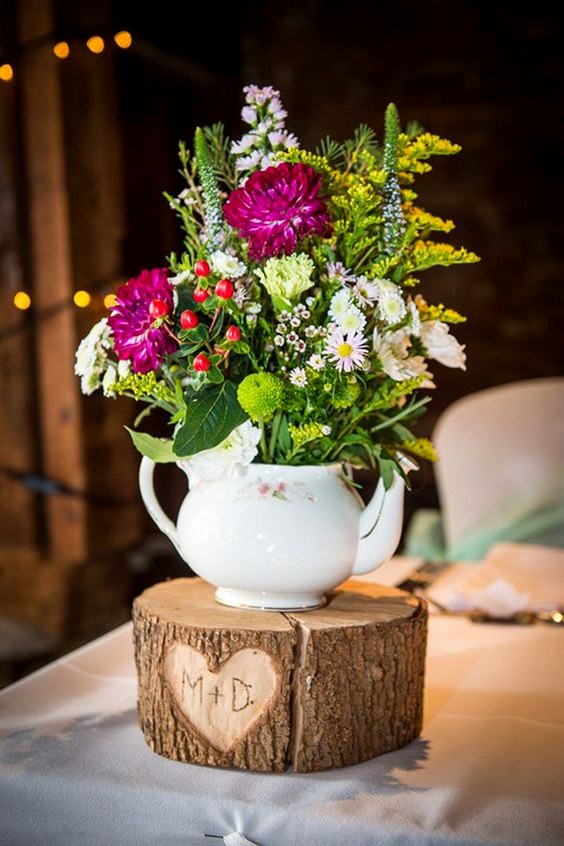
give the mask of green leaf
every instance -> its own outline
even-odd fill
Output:
[[[223,374],[219,368],[212,366],[206,375],[207,377],[207,381],[213,384],[219,384],[223,382],[224,378]]]
[[[212,385],[188,403],[186,421],[176,434],[174,441],[174,450],[177,455],[182,457],[189,456],[218,445],[230,434],[233,429],[245,422],[247,416],[240,406],[237,399],[237,386],[231,382],[226,381],[219,385]]]
[[[383,481],[385,490],[389,489],[393,483],[394,475],[397,469],[394,461],[390,459],[378,457],[378,461],[381,477]]]
[[[173,451],[173,442],[170,440],[163,440],[142,432],[137,432],[125,426],[130,435],[135,446],[141,454],[148,457],[157,463],[172,463],[177,461],[178,457]]]

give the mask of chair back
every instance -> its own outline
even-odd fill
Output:
[[[492,515],[498,507],[514,498],[561,488],[564,475],[564,378],[546,378],[508,384],[474,393],[453,403],[441,416],[434,430],[433,439],[439,453],[435,471],[447,545],[451,545]]]

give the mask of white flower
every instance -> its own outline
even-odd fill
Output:
[[[120,379],[124,378],[130,374],[131,370],[131,364],[130,360],[123,359],[118,362],[117,371],[118,375]]]
[[[330,425],[325,425],[321,426],[321,433],[325,436],[327,436],[331,434],[332,428]]]
[[[407,306],[410,317],[410,333],[412,336],[419,337],[421,333],[421,327],[422,325],[419,311],[415,303],[410,299]]]
[[[254,146],[258,140],[256,134],[252,133],[248,133],[243,136],[239,141],[232,142],[231,149],[231,153],[235,155],[239,155],[246,152]]]
[[[437,320],[425,321],[421,324],[421,341],[426,350],[429,357],[448,367],[466,370],[466,355],[464,351],[465,347],[458,342],[449,332],[449,328],[447,324]]]
[[[294,385],[301,388],[305,387],[308,381],[306,373],[303,368],[294,368],[290,373],[290,382]]]
[[[108,325],[107,318],[103,318],[94,325],[88,334],[80,343],[76,353],[76,359],[74,369],[75,374],[81,377],[81,388],[83,394],[90,395],[102,385],[102,378],[108,362],[108,355],[107,350],[111,348],[111,331]]]
[[[112,397],[114,394],[113,388],[118,380],[118,372],[116,366],[112,363],[110,363],[105,372],[102,381],[102,388],[103,392],[106,397]]]
[[[318,331],[317,327],[310,325],[305,328],[304,333],[307,338],[311,338],[315,337],[318,333]]]
[[[295,347],[296,351],[300,352],[304,352],[306,348],[306,343],[302,340],[301,339],[296,342]]]
[[[234,303],[241,309],[248,298],[248,292],[246,288],[244,283],[238,281],[235,286],[235,290],[233,298]]]
[[[260,169],[264,170],[272,166],[276,166],[279,162],[275,154],[266,154],[262,156],[260,163]]]
[[[366,318],[356,306],[350,305],[347,311],[337,319],[338,325],[344,330],[348,332],[357,332],[362,330],[366,324]]]
[[[299,336],[294,331],[288,333],[286,337],[286,341],[291,345],[293,345],[297,343],[299,339]]]
[[[268,116],[260,122],[256,128],[256,132],[262,135],[267,135],[273,124],[273,120]]]
[[[372,305],[378,297],[378,286],[376,282],[367,280],[365,276],[359,276],[353,290],[354,295],[361,304]]]
[[[168,277],[168,281],[172,284],[176,286],[192,278],[194,276],[190,270],[185,270],[181,271],[174,276]]]
[[[290,321],[290,325],[295,328],[300,327],[301,323],[300,317],[296,316],[293,316]]]
[[[246,273],[247,269],[246,265],[236,257],[220,250],[216,250],[210,257],[210,261],[212,269],[218,275],[232,279],[238,279]]]
[[[235,166],[238,171],[250,170],[258,166],[262,159],[262,154],[259,150],[255,150],[247,156],[240,157],[236,162]]]
[[[374,349],[378,356],[384,372],[394,380],[399,381],[423,375],[427,377],[422,386],[428,388],[435,387],[432,381],[434,375],[428,371],[426,361],[422,356],[409,354],[411,343],[408,335],[404,330],[400,330],[382,335],[375,328],[373,338]]]
[[[342,262],[327,263],[327,271],[329,280],[339,281],[342,284],[354,281],[355,277],[351,271],[346,268]]]
[[[377,286],[378,292],[377,296],[379,309],[382,319],[389,325],[395,324],[402,320],[407,312],[407,308],[402,296],[399,286],[388,280],[377,280]]]
[[[352,304],[351,301],[349,289],[341,289],[335,293],[331,301],[329,312],[330,315],[337,323],[341,317],[350,309]]]
[[[255,124],[257,120],[257,113],[255,109],[251,106],[244,106],[241,111],[241,116],[243,121],[251,125]]]
[[[216,447],[200,452],[189,458],[178,461],[177,465],[187,473],[192,486],[204,481],[218,481],[244,474],[246,466],[250,464],[258,453],[257,445],[262,437],[260,428],[253,426],[251,421],[247,421],[232,431],[226,439]]]
[[[312,354],[307,361],[308,366],[315,371],[319,371],[323,369],[325,365],[324,358],[319,354]]]
[[[279,347],[283,346],[285,342],[284,336],[280,335],[276,335],[274,338],[274,344]]]

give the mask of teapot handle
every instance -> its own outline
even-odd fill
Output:
[[[145,455],[141,461],[139,473],[139,486],[142,499],[149,514],[158,527],[170,540],[181,555],[178,532],[176,526],[163,510],[156,496],[154,489],[153,478],[155,462]]]

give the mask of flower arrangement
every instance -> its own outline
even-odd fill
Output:
[[[442,305],[430,305],[417,290],[419,273],[432,267],[478,262],[476,254],[434,239],[435,233],[449,233],[455,225],[420,208],[413,186],[415,176],[431,171],[430,156],[455,154],[461,148],[412,124],[402,131],[394,104],[387,106],[383,142],[364,124],[343,144],[326,137],[314,152],[301,149],[297,138],[285,128],[286,113],[277,90],[250,85],[244,89],[243,120],[249,127],[240,140],[230,143],[221,124],[196,129],[193,153],[182,143],[178,152],[186,188],[177,196],[164,195],[180,220],[184,236],[182,252],[169,255],[166,268],[146,270],[120,287],[108,316],[96,324],[78,348],[75,368],[85,394],[101,388],[107,397],[127,396],[146,404],[130,432],[138,449],[156,461],[186,461],[195,477],[220,479],[255,460],[278,464],[322,464],[342,461],[357,467],[378,467],[388,487],[402,451],[433,460],[433,445],[412,433],[411,425],[421,416],[430,397],[421,393],[435,387],[430,362],[465,369],[465,352],[449,329],[466,318]],[[169,440],[157,439],[136,429],[140,422],[155,407],[167,412],[172,429]]]

